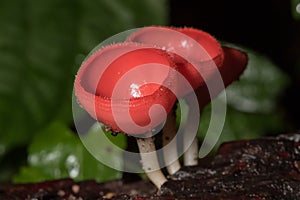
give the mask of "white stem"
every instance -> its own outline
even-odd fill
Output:
[[[159,190],[161,187],[167,180],[166,178],[160,169],[159,163],[157,158],[155,145],[153,140],[153,136],[148,138],[136,138],[140,153],[141,157],[141,163],[145,172],[149,179]]]
[[[189,146],[186,152],[185,150],[184,157],[184,166],[194,166],[198,165],[198,140],[196,136],[192,143],[190,147]]]
[[[198,143],[197,135],[195,138],[195,134],[194,132],[193,134],[191,129],[190,131],[188,126],[185,126],[183,142],[183,149],[186,150],[183,155],[184,165],[185,166],[193,166],[198,165],[198,150],[199,152]],[[189,107],[187,118],[187,120],[189,120],[192,113],[190,109],[192,109]],[[190,146],[189,145],[192,140],[192,142]]]
[[[163,140],[163,144],[164,148],[163,149],[164,159],[167,166],[166,167],[169,174],[171,175],[177,172],[181,167],[181,166],[178,159],[177,144],[175,140],[171,143],[170,143],[175,136],[177,131],[176,124],[176,119],[175,110],[174,110],[169,113],[165,124],[163,130],[162,134]],[[168,148],[164,147],[168,144]]]

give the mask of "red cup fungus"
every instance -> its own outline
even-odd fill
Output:
[[[116,132],[121,132],[132,135],[136,135],[149,133],[165,120],[167,114],[169,114],[163,132],[163,145],[167,144],[176,134],[176,120],[173,108],[177,99],[188,95],[194,91],[201,109],[222,91],[224,87],[218,87],[211,96],[206,83],[214,84],[217,78],[221,76],[225,87],[235,80],[242,74],[247,64],[247,58],[246,54],[236,49],[221,46],[215,38],[206,32],[192,28],[181,28],[152,26],[139,29],[131,34],[125,42],[107,46],[95,52],[87,59],[83,63],[77,74],[74,85],[76,95],[80,105],[93,117]],[[157,168],[159,164],[156,156],[142,153],[156,152],[152,137],[148,138],[136,138],[141,154],[141,158],[143,167],[150,180],[159,188],[167,180],[161,171]],[[198,148],[196,138],[184,156],[193,160],[184,165],[196,165],[198,159],[197,154]],[[177,146],[171,147],[175,149],[171,156],[164,154],[165,160],[176,158],[176,161],[167,167],[169,173],[172,174],[179,170],[180,166],[177,156]],[[192,89],[187,90],[178,77],[178,73],[184,77],[190,85]],[[160,105],[160,109],[153,109],[155,105]]]
[[[168,68],[175,67],[168,57],[166,53],[159,49],[143,45],[132,43],[123,43],[105,47],[96,52],[85,61],[78,72],[75,82],[75,91],[79,102],[86,111],[97,120],[112,128],[113,131],[120,132],[125,132],[129,134],[142,134],[162,123],[165,115],[156,109],[152,114],[152,120],[148,114],[151,107],[156,104],[161,105],[168,114],[177,98],[166,85],[172,87],[171,84],[175,82],[175,77]],[[118,125],[132,125],[133,122],[139,126],[136,128],[131,128],[130,132],[122,130]],[[151,127],[147,126],[151,122]],[[113,94],[114,90],[118,90]],[[131,126],[127,126],[129,130]]]

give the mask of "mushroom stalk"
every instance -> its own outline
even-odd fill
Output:
[[[184,166],[194,166],[198,165],[198,140],[199,139],[195,138],[190,146],[190,147],[187,148],[186,153],[185,151],[183,158],[184,156]]]
[[[193,166],[198,165],[198,150],[199,152],[198,145],[198,140],[196,135],[196,137],[192,136],[194,135],[190,129],[189,131],[189,126],[185,126],[183,142],[183,148],[185,151],[183,155],[184,166]],[[192,115],[191,108],[189,105],[187,119],[188,121],[191,115]],[[189,145],[191,140],[193,140],[190,146]]]
[[[169,174],[171,175],[177,172],[181,167],[181,166],[178,159],[177,144],[176,142],[170,143],[175,136],[177,131],[176,126],[176,118],[175,109],[174,109],[168,114],[167,119],[165,125],[162,131],[163,142],[163,146],[170,145],[168,148],[164,148],[163,151],[165,163],[168,165],[166,167]]]
[[[140,153],[141,159],[141,163],[144,170],[150,181],[160,190],[161,186],[168,180],[166,178],[160,169],[158,159],[156,154],[156,150],[153,137],[148,137],[150,138],[136,138]]]

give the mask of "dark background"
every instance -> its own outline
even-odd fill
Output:
[[[284,109],[286,120],[286,131],[291,130],[300,129],[300,108],[299,104],[300,100],[300,21],[295,20],[292,15],[292,8],[291,1],[283,0],[272,0],[232,1],[234,0],[223,1],[219,0],[215,1],[192,1],[170,0],[170,24],[174,26],[190,26],[202,29],[210,33],[220,40],[227,41],[245,46],[254,49],[260,53],[266,55],[275,63],[279,66],[282,71],[288,74],[291,82],[289,87],[281,98],[281,105]]]

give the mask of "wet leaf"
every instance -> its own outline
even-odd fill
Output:
[[[55,122],[47,128],[36,135],[29,147],[28,154],[28,166],[22,167],[19,173],[14,178],[14,182],[37,182],[47,180],[57,179],[69,177],[78,180],[95,179],[98,181],[103,181],[121,178],[122,173],[104,165],[94,158],[86,149],[78,137],[60,122]],[[95,148],[101,152],[105,151],[105,157],[116,159],[115,160],[122,166],[122,155],[116,154],[112,151],[106,151],[101,141],[93,140],[92,134],[88,134],[86,138],[90,138]],[[125,138],[118,138],[120,144],[124,144]]]

